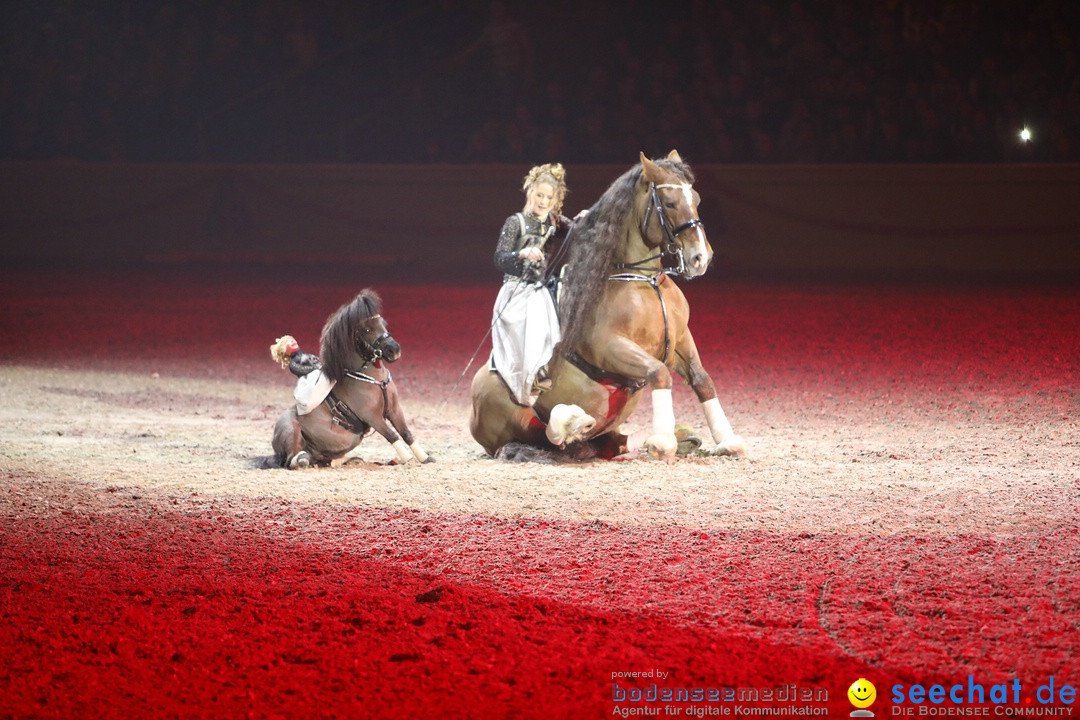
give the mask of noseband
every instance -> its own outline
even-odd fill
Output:
[[[386,343],[391,337],[388,331],[384,330],[381,334],[376,337],[370,344],[359,337],[357,339],[357,349],[366,363],[371,363],[382,358],[384,354],[384,350]],[[380,319],[382,315],[374,315],[366,322],[369,322]]]
[[[678,267],[664,272],[668,274],[685,275],[686,267],[682,249],[677,240],[678,236],[686,230],[703,227],[704,223],[699,218],[693,218],[674,228],[664,209],[658,194],[658,189],[677,189],[686,192],[691,189],[692,185],[685,183],[678,184],[672,183],[666,183],[658,185],[650,182],[650,200],[646,207],[640,228],[643,237],[647,237],[647,225],[654,211],[663,234],[663,254],[676,258],[678,262]]]

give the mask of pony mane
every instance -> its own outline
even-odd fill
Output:
[[[332,381],[341,381],[349,369],[349,361],[356,356],[356,339],[358,329],[365,323],[381,313],[381,300],[377,293],[370,289],[364,289],[351,301],[343,305],[327,319],[322,331],[320,341],[320,357],[322,365],[322,372]]]
[[[629,233],[639,233],[639,228],[630,227],[637,189],[643,170],[640,163],[631,168],[613,182],[585,216],[573,226],[568,263],[562,287],[559,308],[561,340],[554,352],[555,358],[563,358],[578,347],[588,327],[613,270],[616,254]],[[694,177],[690,167],[684,162],[664,158],[653,161],[661,168],[677,176],[682,182],[693,183]]]

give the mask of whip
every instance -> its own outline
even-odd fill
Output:
[[[468,372],[480,351],[495,327],[503,312],[523,286],[532,284],[532,282],[526,282],[523,277],[518,277],[516,285],[503,304],[494,315],[489,327],[480,340],[475,350],[461,373],[439,407],[437,412],[440,414],[452,396],[457,392],[462,380]],[[551,278],[552,272],[564,256],[570,240],[573,228],[573,221],[568,226],[566,237],[546,269],[541,282],[546,282]],[[554,228],[548,231],[553,232]]]

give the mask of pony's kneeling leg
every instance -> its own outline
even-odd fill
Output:
[[[420,447],[418,443],[414,442],[408,446],[416,460],[422,463],[427,463],[434,462],[434,458],[430,456]]]
[[[399,437],[391,443],[396,453],[400,464],[406,464],[413,458],[408,445],[406,445],[405,441]]]
[[[311,458],[308,452],[301,450],[288,458],[286,467],[291,470],[304,469],[310,467],[312,463]]]
[[[712,453],[723,456],[742,457],[747,454],[748,448],[744,439],[735,433],[717,398],[713,398],[702,403],[704,413],[716,446]]]
[[[339,458],[331,459],[331,467],[339,467],[354,461],[362,461],[360,454],[360,448],[358,444]]]

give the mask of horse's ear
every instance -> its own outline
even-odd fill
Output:
[[[643,169],[643,175],[650,183],[658,183],[662,182],[662,171],[655,163],[647,158],[643,152],[640,152],[640,159]]]
[[[680,163],[684,162],[676,149],[672,149],[670,153],[668,154],[667,159]]]

